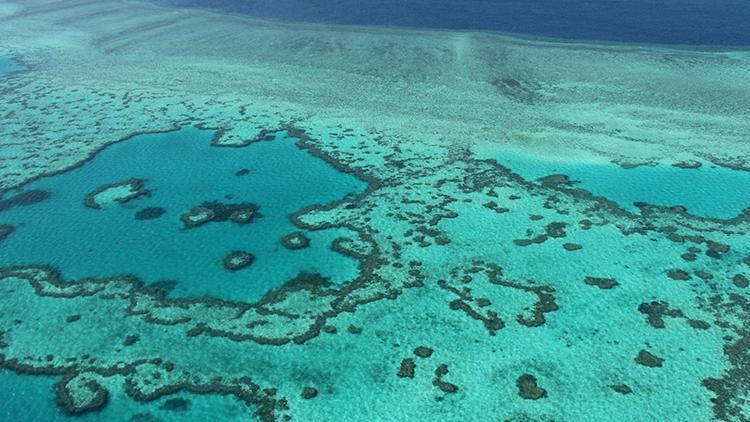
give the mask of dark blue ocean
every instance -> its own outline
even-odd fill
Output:
[[[527,0],[209,0],[153,0],[162,5],[206,8],[259,17],[301,22],[496,31],[516,33],[529,36],[583,40],[665,44],[733,46],[750,46],[750,1],[746,0]]]

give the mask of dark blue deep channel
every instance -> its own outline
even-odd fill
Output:
[[[635,43],[674,44],[681,45],[750,46],[750,0],[490,0],[210,0],[152,0],[166,6],[205,8],[278,20],[316,23],[500,31],[538,37]]]

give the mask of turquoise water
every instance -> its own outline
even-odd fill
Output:
[[[322,160],[315,158],[295,145],[295,140],[280,132],[273,141],[259,143],[243,148],[223,148],[209,145],[214,133],[193,128],[184,128],[172,133],[143,135],[108,147],[82,167],[28,184],[20,192],[42,191],[50,193],[48,198],[36,203],[6,207],[0,214],[0,222],[14,226],[15,230],[0,245],[0,266],[23,265],[45,263],[60,268],[65,278],[100,277],[133,274],[145,282],[176,281],[172,296],[210,296],[251,302],[302,272],[318,272],[338,284],[357,276],[357,261],[330,250],[330,245],[338,236],[352,234],[342,229],[303,232],[311,239],[309,248],[289,250],[280,243],[283,236],[299,230],[290,220],[290,215],[308,205],[329,203],[360,192],[365,184],[351,175],[339,172]],[[259,205],[262,216],[245,225],[230,222],[212,222],[186,230],[179,216],[206,201],[217,201],[229,204],[249,202]],[[131,178],[146,179],[145,186],[152,193],[122,204],[116,202],[95,210],[84,206],[84,196],[103,185]],[[229,271],[223,267],[223,259],[237,249],[255,255],[254,264],[238,271]],[[136,213],[147,207],[162,207],[167,211],[158,218],[143,220],[135,219]],[[19,192],[7,192],[1,200],[9,199]],[[248,175],[236,176],[241,169],[249,170]]]
[[[15,61],[11,57],[0,56],[0,75],[18,71],[26,69]]]
[[[719,218],[732,218],[741,213],[745,208],[750,207],[750,172],[730,169],[705,162],[698,168],[681,168],[665,164],[627,168],[611,163],[599,163],[544,160],[530,155],[502,151],[484,154],[516,172],[530,181],[554,174],[564,174],[574,181],[573,187],[581,188],[614,201],[630,211],[638,212],[639,208],[633,203],[642,202],[654,205],[668,206],[679,205],[683,206],[692,214],[704,217]]]
[[[0,373],[0,421],[36,421],[40,422],[69,421],[94,422],[104,420],[142,422],[200,420],[216,417],[229,421],[242,421],[252,420],[252,409],[232,396],[212,395],[196,395],[182,392],[168,395],[152,402],[136,402],[127,397],[123,389],[110,390],[110,401],[108,406],[98,412],[79,415],[67,415],[50,397],[54,395],[55,383],[59,381],[58,377],[43,377],[17,374],[3,369]]]

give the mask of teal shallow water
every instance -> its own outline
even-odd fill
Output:
[[[339,284],[357,276],[357,261],[331,251],[330,245],[338,236],[352,234],[344,229],[305,231],[311,246],[297,250],[286,249],[280,240],[284,235],[300,230],[290,221],[290,215],[308,205],[329,203],[362,191],[365,184],[349,174],[342,173],[297,147],[294,139],[279,133],[275,140],[257,143],[244,148],[226,148],[211,146],[212,132],[188,127],[175,132],[143,135],[108,147],[82,167],[28,184],[21,192],[39,190],[51,193],[49,198],[37,203],[8,207],[0,213],[0,222],[16,227],[0,246],[0,266],[25,265],[44,263],[58,267],[66,278],[99,277],[133,274],[145,282],[176,281],[174,296],[209,295],[226,299],[253,301],[302,272],[319,273]],[[190,229],[184,229],[180,216],[207,200],[233,204],[247,202],[259,204],[262,216],[249,224],[239,225],[232,222],[213,222]],[[141,178],[151,193],[123,204],[113,203],[96,210],[84,206],[84,196],[103,185],[130,179]],[[247,251],[255,256],[255,263],[236,272],[223,268],[222,260],[234,250]],[[146,207],[162,207],[167,211],[157,219],[137,220],[135,214]],[[250,173],[241,177],[234,174],[245,168]],[[7,199],[19,193],[12,190],[1,198]]]
[[[544,160],[525,154],[504,151],[483,153],[485,157],[493,159],[530,181],[554,174],[564,174],[574,181],[574,187],[585,189],[598,196],[603,196],[616,202],[624,208],[637,213],[639,208],[634,203],[643,202],[653,205],[668,206],[681,205],[694,215],[715,218],[732,218],[741,213],[745,208],[750,207],[750,172],[730,169],[705,162],[698,168],[681,168],[664,164],[649,166],[645,165],[632,168],[625,168],[612,163],[599,163]]]
[[[20,65],[14,60],[10,57],[0,56],[0,75],[13,72],[20,71],[25,69],[25,67]]]

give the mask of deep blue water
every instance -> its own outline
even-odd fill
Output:
[[[321,23],[501,31],[541,37],[638,43],[729,46],[750,45],[750,1],[744,0],[517,0],[211,0],[152,0],[162,5],[206,8],[282,20]]]

